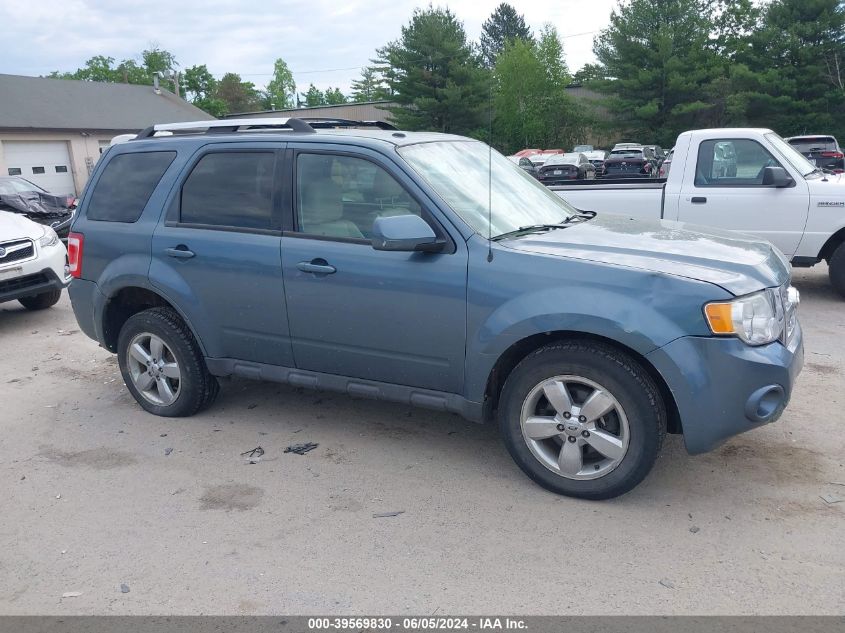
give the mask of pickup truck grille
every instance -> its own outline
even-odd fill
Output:
[[[25,260],[34,257],[34,243],[27,238],[22,240],[17,240],[0,243],[0,267],[10,263]]]

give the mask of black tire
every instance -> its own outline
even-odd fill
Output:
[[[51,307],[57,303],[61,296],[61,289],[55,289],[36,295],[20,298],[19,301],[26,309],[33,311],[42,310]]]
[[[845,241],[834,250],[828,261],[829,267],[829,277],[832,285],[837,292],[845,299]]]
[[[546,346],[533,352],[520,362],[508,377],[501,394],[498,411],[500,431],[510,454],[521,469],[538,484],[555,493],[592,500],[608,499],[628,492],[641,482],[651,470],[658,456],[666,431],[666,416],[665,407],[656,384],[646,371],[630,356],[608,345],[589,341],[570,341]],[[570,479],[550,470],[533,455],[522,432],[520,416],[523,403],[533,388],[549,378],[566,374],[584,377],[602,385],[624,409],[628,422],[630,439],[627,451],[613,470],[596,479]]]
[[[131,316],[122,327],[118,339],[118,357],[120,369],[127,388],[139,404],[150,413],[165,417],[185,417],[193,415],[213,402],[219,391],[219,384],[216,378],[209,373],[200,349],[191,331],[177,313],[173,309],[160,307],[146,310]],[[162,339],[172,352],[182,373],[179,392],[174,402],[166,406],[153,403],[140,393],[136,387],[129,372],[128,355],[129,346],[134,337],[143,333],[151,333]]]

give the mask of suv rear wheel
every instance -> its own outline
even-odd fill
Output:
[[[633,359],[615,348],[599,343],[575,341],[546,346],[530,354],[512,371],[505,384],[499,406],[500,430],[509,451],[520,468],[539,485],[559,494],[589,499],[605,499],[624,494],[641,482],[650,471],[658,455],[666,430],[665,408],[656,385],[646,371]]]
[[[61,296],[61,289],[55,289],[39,294],[20,298],[19,301],[26,309],[33,311],[45,309],[55,305],[59,300]]]
[[[182,417],[192,415],[212,402],[219,391],[219,382],[207,370],[202,354],[190,330],[174,310],[167,308],[154,308],[137,313],[128,319],[121,329],[118,340],[118,357],[120,367],[126,386],[141,406],[153,414],[168,417]]]

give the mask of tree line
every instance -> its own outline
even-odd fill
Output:
[[[593,49],[598,61],[570,74],[557,28],[548,24],[534,34],[513,6],[502,2],[483,24],[480,40],[472,42],[458,17],[447,8],[417,8],[396,39],[379,48],[345,95],[339,88],[297,90],[292,73],[283,59],[275,60],[272,77],[263,90],[231,71],[217,80],[202,63],[181,70],[172,53],[154,46],[140,54],[138,61],[97,56],[73,73],[51,73],[52,77],[100,81],[151,84],[156,72],[185,98],[214,116],[240,112],[383,100],[395,103],[389,109],[399,127],[410,130],[433,130],[489,139],[501,150],[509,153],[525,147],[567,147],[582,141],[588,130],[601,130],[604,136],[637,140],[671,146],[679,132],[696,127],[769,126],[784,135],[833,132],[845,140],[845,3],[841,0],[774,0],[762,5],[749,0],[620,0],[607,27],[595,37]],[[570,86],[581,85],[599,93],[603,115],[567,94]]]

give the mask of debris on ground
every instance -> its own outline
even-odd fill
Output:
[[[394,517],[405,513],[405,511],[391,511],[393,512],[377,513],[373,514],[373,518],[381,518]]]
[[[171,495],[175,495],[185,492],[185,488],[178,488],[171,493]]]
[[[839,481],[832,481],[828,483],[832,484],[830,485],[845,486],[845,482]]]
[[[165,448],[164,452],[165,456],[169,456],[172,453],[173,449],[174,448]]]
[[[251,410],[257,407],[257,404],[253,404],[255,403],[248,405],[247,409]]]
[[[694,534],[699,532],[700,530],[701,529],[697,526],[693,526],[689,528],[689,531]]]
[[[265,453],[264,449],[260,445],[255,448],[241,453],[241,456],[246,457],[249,464],[257,464]]]
[[[62,594],[62,598],[71,598],[78,597],[82,595],[82,591],[68,591],[70,592],[65,592]]]
[[[130,590],[128,585],[122,583],[120,586],[120,589],[121,593],[129,593]]]
[[[22,476],[21,477],[21,481],[22,481],[26,479],[26,476],[24,475]]]
[[[55,498],[57,499],[61,499],[61,494],[57,494]]]
[[[664,579],[659,580],[659,584],[665,587],[670,589],[674,589],[675,587],[674,583],[668,579],[666,578],[662,578]]]
[[[306,442],[308,443],[297,444],[289,446],[284,450],[284,453],[295,453],[299,455],[303,455],[308,452],[318,447],[319,445],[318,443]]]
[[[823,501],[828,504],[833,504],[845,501],[845,498],[843,498],[831,493],[826,493],[819,496]]]
[[[167,433],[163,433],[159,435],[161,436],[159,437],[167,437]]]

